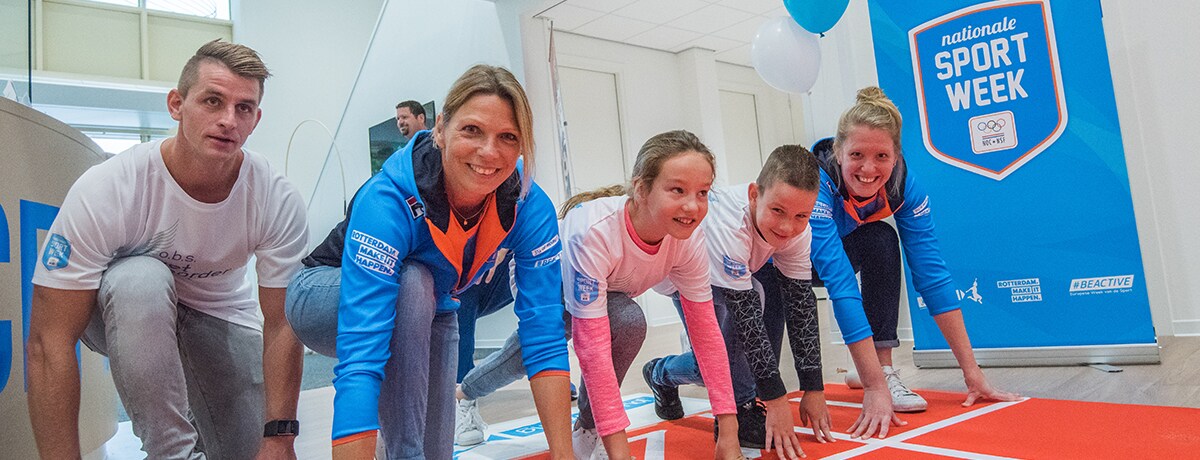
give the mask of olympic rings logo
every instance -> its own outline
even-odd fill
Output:
[[[993,119],[995,120],[980,121],[977,126],[977,130],[983,132],[999,132],[1006,124],[1004,119]]]

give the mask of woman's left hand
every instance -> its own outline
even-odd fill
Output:
[[[1003,391],[993,387],[988,381],[986,377],[980,369],[965,376],[965,382],[968,390],[966,399],[962,404],[963,407],[968,407],[980,400],[1013,401],[1022,398],[1019,394]]]

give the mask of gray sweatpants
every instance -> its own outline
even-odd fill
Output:
[[[262,437],[264,405],[262,362],[263,344],[261,331],[231,323],[178,304],[173,275],[163,263],[153,257],[137,256],[115,260],[103,275],[93,316],[81,339],[91,349],[108,357],[116,389],[148,456],[153,459],[245,459],[255,457]]]

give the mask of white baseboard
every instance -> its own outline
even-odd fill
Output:
[[[1200,320],[1177,320],[1172,322],[1174,329],[1174,336],[1200,336]]]
[[[1070,346],[993,348],[978,348],[974,350],[976,361],[982,366],[1012,367],[1010,366],[1070,366],[1084,364],[1160,364],[1159,344],[1145,344]],[[913,350],[914,365],[921,368],[946,368],[959,366],[950,350]]]

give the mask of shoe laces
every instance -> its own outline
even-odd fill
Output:
[[[902,396],[915,395],[900,379],[898,372],[893,371],[891,372],[885,372],[885,376],[890,392],[895,396]]]
[[[458,401],[456,406],[457,412],[457,417],[463,423],[456,423],[456,432],[459,433],[474,429],[482,431],[486,428],[486,424],[483,420],[477,408],[477,400],[472,400],[464,399]]]

